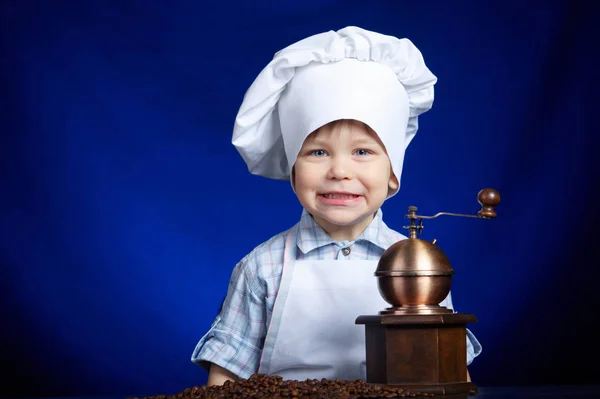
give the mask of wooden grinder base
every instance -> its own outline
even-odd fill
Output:
[[[399,314],[358,316],[355,324],[364,324],[366,332],[366,369],[368,383],[397,386],[410,391],[432,393],[438,395],[452,395],[478,392],[475,384],[467,381],[466,350],[466,323],[478,321],[473,314],[447,313],[449,314]]]

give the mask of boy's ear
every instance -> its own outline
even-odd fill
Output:
[[[399,187],[399,183],[397,178],[396,177],[392,172],[390,175],[390,178],[388,184],[388,196],[397,191]]]
[[[396,190],[399,188],[399,184],[398,180],[394,174],[393,173],[390,175],[390,179],[388,184],[390,189],[395,190]]]

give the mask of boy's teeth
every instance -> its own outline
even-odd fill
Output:
[[[339,199],[348,199],[356,197],[355,195],[345,194],[326,194],[324,195],[326,198]]]

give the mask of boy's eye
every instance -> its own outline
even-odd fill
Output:
[[[371,153],[372,152],[366,149],[358,149],[357,151],[356,149],[356,154],[359,155],[367,155]]]
[[[324,150],[320,150],[314,150],[309,153],[314,156],[321,157],[326,155],[326,152]]]

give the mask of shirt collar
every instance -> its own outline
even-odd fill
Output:
[[[347,241],[337,242],[333,239],[318,225],[307,211],[304,208],[302,214],[299,224],[297,239],[297,246],[305,255],[313,250],[331,244],[341,247],[345,247],[360,241],[367,241],[385,250],[393,244],[403,237],[389,228],[383,221],[382,217],[383,211],[379,208],[374,218],[364,231],[353,241]]]

